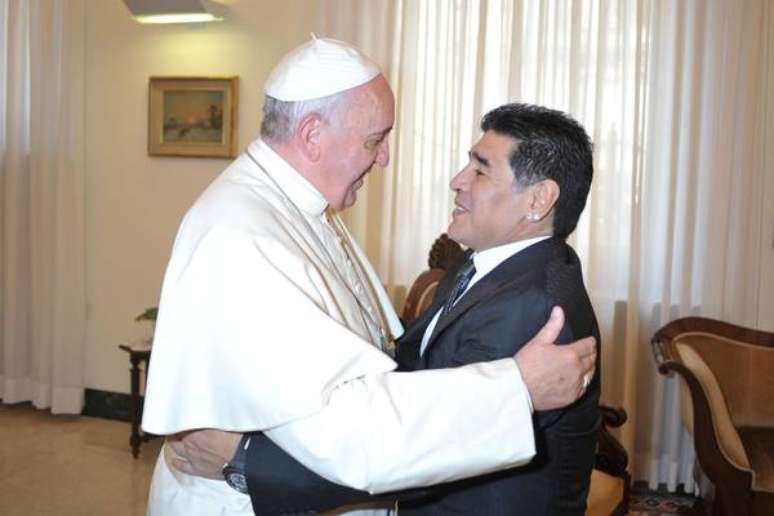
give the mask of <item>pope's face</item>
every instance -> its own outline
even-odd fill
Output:
[[[338,210],[352,206],[356,199],[357,190],[362,187],[365,176],[375,164],[385,168],[389,162],[389,146],[387,138],[394,124],[394,97],[390,88],[385,79],[380,75],[359,89],[339,116],[338,124],[329,128],[327,148],[331,151],[326,153],[324,167],[326,171],[327,199],[333,209]]]
[[[486,131],[469,151],[469,162],[452,180],[450,185],[455,194],[455,205],[448,231],[450,238],[477,251],[480,251],[525,238],[529,226],[526,218],[529,206],[529,187],[521,191],[517,188],[512,170],[509,163],[509,156],[517,142],[510,137],[491,131]]]

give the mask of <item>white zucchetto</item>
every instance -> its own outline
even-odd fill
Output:
[[[316,38],[312,35],[312,39],[285,55],[272,71],[264,85],[264,93],[280,101],[292,102],[316,99],[342,92],[364,84],[381,73],[378,65],[355,48],[344,42],[327,38]]]

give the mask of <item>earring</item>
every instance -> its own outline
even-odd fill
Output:
[[[527,215],[527,219],[530,221],[534,221],[532,222],[539,220],[539,216],[537,214],[531,213]]]

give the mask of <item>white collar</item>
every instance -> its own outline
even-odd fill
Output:
[[[296,206],[310,216],[321,216],[329,204],[322,194],[304,177],[277,153],[265,142],[259,138],[248,145],[247,153],[260,163],[265,171],[277,184]]]
[[[551,237],[549,236],[542,236],[534,238],[512,242],[478,252],[475,252],[472,256],[476,271],[475,275],[471,280],[471,286],[476,281],[486,275],[503,262],[512,256],[532,245]]]

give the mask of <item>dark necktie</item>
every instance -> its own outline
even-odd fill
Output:
[[[471,279],[474,275],[476,271],[472,258],[469,258],[461,268],[456,277],[455,285],[450,294],[445,304],[441,313],[441,316],[446,315],[452,308],[457,300],[465,291]]]

